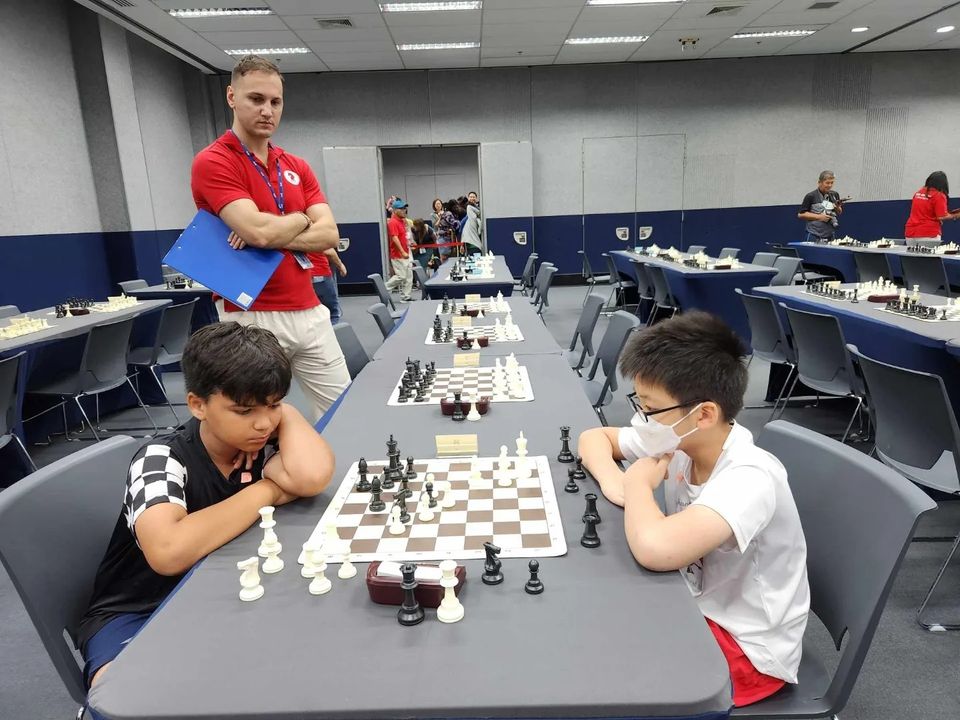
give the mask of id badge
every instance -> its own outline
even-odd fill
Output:
[[[309,257],[304,252],[297,251],[292,253],[301,268],[305,270],[313,268],[313,264]]]

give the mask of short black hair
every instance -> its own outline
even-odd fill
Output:
[[[265,405],[284,397],[289,391],[292,373],[290,363],[272,332],[255,326],[245,326],[235,322],[220,322],[205,326],[195,332],[187,343],[182,356],[181,365],[184,375],[186,391],[205,399],[218,392],[229,398],[235,403],[247,405],[254,404]]]
[[[680,402],[713,401],[719,406],[725,420],[732,421],[742,408],[748,375],[745,360],[746,351],[743,342],[725,322],[716,316],[702,311],[690,311],[658,323],[635,334],[624,349],[619,364],[620,372],[625,378],[636,379],[661,387]]]
[[[949,188],[947,176],[943,171],[935,171],[929,175],[925,182],[925,188],[938,190],[946,195],[949,195]]]

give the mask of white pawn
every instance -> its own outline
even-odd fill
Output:
[[[527,456],[527,440],[524,435],[522,429],[516,441],[517,456],[522,458]]]
[[[315,566],[315,572],[312,580],[308,587],[309,592],[314,595],[321,595],[329,592],[332,586],[331,580],[324,575],[327,568],[326,554],[315,549],[311,548],[308,552],[312,555],[312,559]]]
[[[312,553],[308,550],[311,546],[309,541],[303,544],[301,554],[303,565],[301,569],[301,577],[309,579],[313,579],[316,569],[312,557]]]
[[[280,544],[278,543],[269,550],[267,556],[262,565],[262,571],[266,574],[274,574],[280,572],[284,566],[284,562],[279,556]]]
[[[480,420],[481,416],[477,408],[475,399],[471,404],[470,410],[466,417],[467,421],[475,422]]]
[[[420,510],[418,514],[418,519],[422,522],[432,522],[435,518],[435,514],[433,509],[429,507],[427,495],[423,495],[420,500]]]
[[[277,524],[273,517],[275,510],[274,506],[264,506],[258,511],[261,516],[261,522],[259,525],[264,531],[264,537],[258,549],[258,556],[265,558],[276,548],[275,552],[278,553],[283,549],[273,529]]]
[[[388,528],[388,532],[392,535],[398,535],[403,534],[405,530],[405,526],[400,520],[401,512],[399,506],[394,505],[391,509],[390,514],[390,522]]]
[[[344,559],[338,571],[338,577],[341,579],[349,579],[357,575],[357,569],[353,563],[351,553],[347,552],[344,556]]]
[[[478,311],[477,319],[482,319],[485,317],[483,313],[482,306]]]
[[[444,481],[443,486],[443,495],[440,504],[441,509],[450,509],[456,506],[456,500],[452,492],[452,484],[448,481]]]
[[[259,557],[252,557],[248,559],[237,563],[237,569],[243,571],[240,578],[241,590],[238,595],[242,601],[255,601],[262,597],[264,593],[264,589],[260,582],[260,578],[258,570],[259,566]]]
[[[455,573],[457,565],[455,560],[444,560],[439,565],[442,575],[440,583],[444,588],[444,595],[440,605],[437,610],[437,619],[445,623],[456,623],[464,617],[464,607],[457,597],[454,589],[458,582]]]

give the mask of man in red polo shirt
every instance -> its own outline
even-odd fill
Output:
[[[233,231],[228,242],[237,250],[249,246],[281,250],[284,258],[248,312],[227,301],[217,300],[221,319],[259,326],[273,332],[291,361],[293,373],[313,404],[313,420],[317,420],[350,382],[346,364],[332,328],[329,310],[319,302],[312,285],[309,251],[321,253],[336,246],[339,238],[336,223],[313,171],[305,161],[268,142],[279,124],[283,106],[283,79],[274,63],[256,56],[244,56],[235,66],[227,92],[227,102],[234,112],[233,127],[197,155],[193,162],[191,184],[196,206],[218,215]]]

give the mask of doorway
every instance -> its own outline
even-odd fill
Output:
[[[382,167],[382,179],[384,199],[394,194],[404,198],[410,206],[409,217],[429,219],[433,200],[438,197],[444,201],[466,195],[470,191],[480,192],[479,145],[439,145],[412,147],[382,147],[380,152]]]

